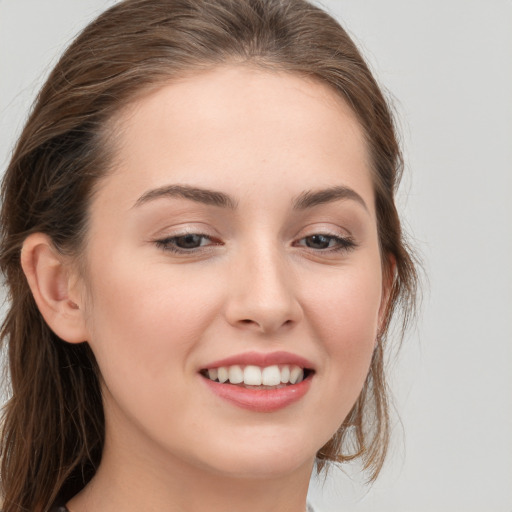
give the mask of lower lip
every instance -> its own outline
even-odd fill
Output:
[[[300,400],[307,392],[311,386],[312,374],[298,384],[291,385],[278,389],[263,390],[246,388],[235,385],[216,382],[203,377],[202,378],[206,384],[216,395],[238,407],[256,412],[273,412],[284,408]]]

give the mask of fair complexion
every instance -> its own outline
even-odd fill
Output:
[[[384,307],[382,267],[367,150],[359,123],[346,103],[325,85],[288,74],[232,65],[209,71],[166,85],[137,100],[116,119],[117,146],[113,172],[101,181],[91,204],[85,255],[85,276],[71,272],[42,235],[33,235],[24,246],[24,266],[40,308],[53,329],[68,342],[88,341],[101,369],[106,421],[106,439],[103,459],[94,480],[68,504],[71,511],[258,511],[303,512],[316,452],[330,439],[352,407],[365,381]],[[304,370],[304,382],[256,392],[209,380],[220,367],[249,366]]]

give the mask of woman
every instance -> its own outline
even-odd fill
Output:
[[[361,56],[343,29],[324,12],[301,0],[125,0],[104,13],[76,39],[48,78],[16,147],[3,183],[1,263],[12,301],[1,333],[8,344],[12,396],[5,408],[2,447],[3,511],[42,510],[65,504],[70,512],[128,510],[305,510],[308,482],[315,465],[321,471],[328,462],[361,458],[371,480],[377,476],[384,460],[389,435],[383,355],[387,329],[398,306],[406,322],[414,300],[415,268],[402,236],[393,196],[400,177],[401,159],[389,109]]]

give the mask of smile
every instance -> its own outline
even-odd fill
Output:
[[[310,388],[315,372],[311,363],[305,359],[293,354],[282,352],[267,354],[249,352],[215,362],[209,364],[199,372],[203,381],[213,394],[234,406],[256,412],[274,412],[285,408],[302,399]]]
[[[241,366],[239,365],[231,365],[208,369],[201,372],[202,375],[215,382],[226,383],[252,388],[257,387],[260,389],[272,389],[297,384],[303,381],[304,377],[308,375],[308,370],[295,365],[274,365],[263,367],[252,365]]]

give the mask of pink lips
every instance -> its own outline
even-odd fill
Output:
[[[205,377],[201,378],[212,392],[223,399],[238,407],[256,412],[273,412],[284,408],[300,400],[308,391],[312,381],[313,373],[299,383],[288,385],[278,389],[253,389],[227,383],[215,382]],[[211,369],[226,366],[238,365],[242,366],[251,365],[263,367],[281,364],[295,365],[308,369],[313,369],[312,363],[302,357],[286,352],[277,352],[265,354],[254,352],[249,352],[209,363],[204,369]]]
[[[274,365],[284,364],[295,365],[305,368],[312,369],[313,367],[312,363],[306,359],[291,353],[281,351],[270,353],[248,352],[212,362],[203,368],[210,369],[217,368],[221,366],[242,365],[253,365],[263,367]]]

